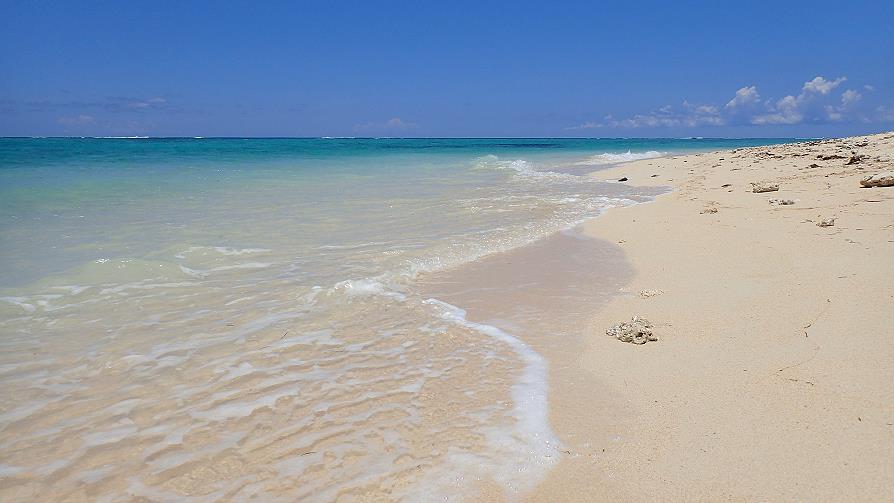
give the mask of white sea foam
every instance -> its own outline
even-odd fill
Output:
[[[102,295],[113,294],[119,294],[131,290],[146,290],[159,289],[176,288],[192,286],[196,284],[192,282],[178,282],[156,283],[150,283],[146,281],[137,281],[139,282],[127,283],[105,288],[104,288],[98,292]]]
[[[241,249],[222,246],[224,247],[213,247],[214,250],[224,255],[233,255],[237,256],[247,254],[253,254],[269,252],[272,250],[264,248],[247,248]]]
[[[504,252],[530,244],[554,233],[574,227],[610,208],[630,205],[635,203],[633,199],[605,197],[589,197],[585,202],[565,202],[574,207],[572,212],[557,214],[553,218],[530,224],[515,230],[502,228],[484,230],[478,233],[479,237],[475,241],[458,243],[445,250],[439,250],[435,253],[409,261],[407,269],[400,274],[407,278],[415,278],[420,274],[433,272],[459,266],[498,253]],[[569,175],[574,178],[582,178]]]
[[[191,276],[198,278],[203,278],[213,274],[211,273],[240,269],[263,269],[271,266],[273,264],[258,262],[250,262],[246,263],[215,267],[210,269],[202,270],[194,269],[181,265],[179,267],[181,271]]]
[[[56,286],[52,288],[62,290],[68,291],[67,292],[72,295],[77,295],[92,287],[89,286],[74,285],[66,285],[62,286]]]
[[[201,251],[213,251],[219,254],[229,256],[238,256],[248,254],[266,253],[273,251],[266,248],[237,248],[225,246],[192,246],[174,255],[175,258],[184,259],[190,254]]]
[[[22,297],[0,297],[0,301],[3,301],[20,307],[29,313],[36,311],[36,306],[34,304],[27,302],[29,299]]]
[[[651,151],[634,153],[628,150],[626,153],[604,153],[592,156],[583,161],[575,163],[579,165],[597,165],[614,164],[638,160],[656,158],[668,154],[665,152]]]
[[[388,289],[385,285],[378,281],[368,278],[363,279],[351,280],[342,281],[333,286],[333,291],[340,291],[346,293],[349,297],[375,295],[389,297],[402,301],[407,298],[404,294]]]
[[[380,246],[388,244],[384,242],[367,242],[365,243],[361,243],[350,245],[323,245],[318,247],[318,249],[323,250],[349,250],[366,248]]]
[[[486,156],[478,160],[480,164],[498,169],[511,170],[516,172],[516,175],[519,179],[540,182],[550,180],[557,180],[577,182],[582,181],[579,177],[571,174],[545,170],[537,170],[526,160],[522,159],[518,159],[510,161],[501,161],[495,156]]]
[[[428,299],[423,303],[432,306],[437,316],[452,323],[481,333],[510,347],[524,363],[524,371],[512,387],[511,394],[513,401],[513,415],[516,421],[515,427],[510,431],[496,427],[486,429],[487,441],[494,450],[508,455],[504,462],[498,464],[488,463],[467,463],[467,458],[476,456],[466,453],[450,453],[457,470],[464,471],[470,466],[488,467],[493,478],[515,493],[528,491],[534,487],[557,458],[556,451],[561,444],[551,429],[548,418],[548,397],[547,364],[544,358],[520,339],[494,326],[471,321],[466,318],[466,312],[462,309],[437,299]],[[457,474],[451,473],[446,476],[453,479]]]

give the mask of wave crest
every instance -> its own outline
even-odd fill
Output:
[[[589,165],[596,164],[598,165],[613,164],[660,157],[667,154],[666,152],[653,151],[639,152],[634,153],[628,150],[626,153],[604,153],[592,156],[580,163]]]

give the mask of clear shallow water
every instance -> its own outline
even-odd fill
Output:
[[[328,500],[369,496],[427,500],[472,493],[480,481],[492,481],[514,492],[527,490],[554,461],[557,441],[546,420],[546,363],[520,336],[465,318],[461,307],[420,294],[419,278],[542,239],[611,207],[648,200],[651,194],[577,175],[613,162],[655,155],[771,143],[775,140],[325,139],[0,139],[0,392],[0,494],[16,499],[54,498],[126,500],[141,496],[154,500],[243,498]]]

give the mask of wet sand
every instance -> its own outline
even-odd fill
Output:
[[[549,421],[554,431],[563,433],[552,455],[560,461],[570,455],[570,446],[580,444],[581,440],[573,429],[579,424],[577,419],[561,412],[580,409],[581,397],[593,395],[592,378],[587,369],[575,364],[577,357],[588,348],[589,324],[593,311],[605,307],[635,275],[621,248],[610,242],[584,235],[582,227],[554,235],[531,245],[487,257],[462,267],[426,276],[422,283],[423,294],[463,307],[469,320],[497,327],[522,339],[533,349],[545,358],[549,365]],[[498,501],[518,499],[519,494],[489,480],[483,480],[479,489],[481,499]],[[591,398],[609,405],[608,395],[601,393]]]

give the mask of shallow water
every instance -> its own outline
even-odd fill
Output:
[[[555,461],[559,442],[547,422],[548,365],[538,348],[559,341],[570,330],[543,331],[544,305],[554,312],[580,313],[611,292],[618,278],[597,266],[609,253],[561,232],[609,207],[648,201],[655,193],[578,175],[620,160],[677,152],[769,143],[773,140],[486,140],[0,139],[0,392],[0,498],[5,500],[65,499],[98,501],[247,499],[319,501],[369,499],[439,500],[472,496],[480,483],[496,484],[511,495],[529,490]],[[542,265],[562,256],[548,277],[496,265],[501,252],[522,249]],[[548,299],[479,295],[491,288],[517,292],[527,282],[539,285],[530,292],[549,292]]]

